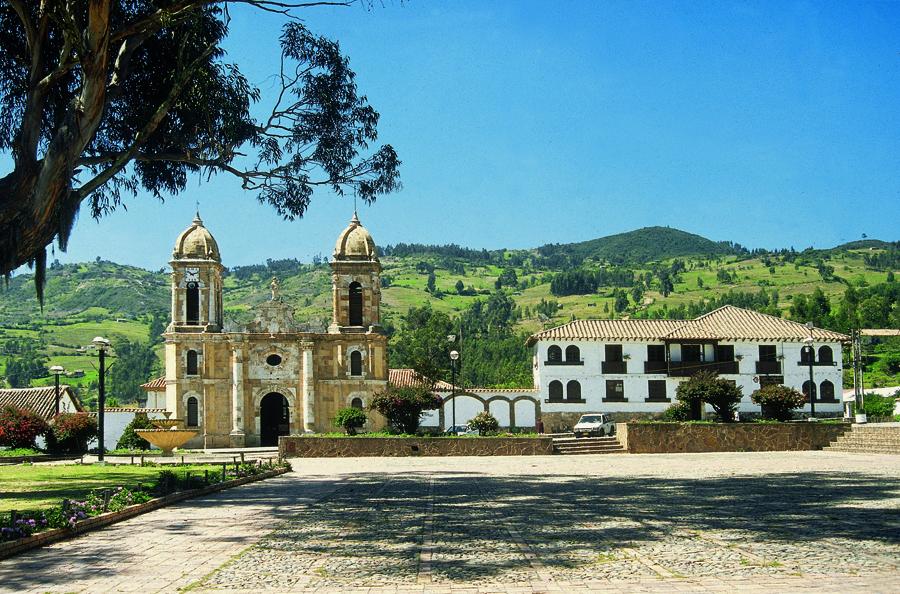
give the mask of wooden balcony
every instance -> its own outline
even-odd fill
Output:
[[[757,361],[755,365],[756,373],[765,375],[772,374],[778,375],[782,374],[782,366],[780,361]]]
[[[720,374],[735,374],[739,373],[738,361],[699,362],[701,361],[676,362],[672,361],[668,363],[668,375],[674,377],[688,377],[700,372],[705,371]]]
[[[603,374],[627,374],[627,361],[603,361],[601,365],[601,369]]]
[[[644,374],[664,374],[668,372],[668,362],[664,361],[646,361],[644,364]]]

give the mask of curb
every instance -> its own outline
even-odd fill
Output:
[[[60,456],[42,455],[37,455],[33,456],[0,457],[0,465],[12,465],[24,463],[46,462],[61,461],[71,461],[81,459],[81,455]]]
[[[4,559],[25,551],[83,534],[184,500],[213,493],[246,484],[274,477],[289,472],[288,468],[281,468],[255,475],[232,480],[197,489],[177,493],[153,499],[147,502],[131,506],[116,512],[109,512],[82,520],[77,522],[74,528],[56,528],[13,541],[0,543],[0,559]]]

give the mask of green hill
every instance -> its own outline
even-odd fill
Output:
[[[746,250],[737,245],[726,242],[716,242],[695,234],[668,227],[654,226],[578,243],[546,245],[538,248],[538,252],[546,256],[557,254],[566,254],[574,261],[580,262],[589,259],[617,264],[641,264],[678,257],[732,255],[746,253]]]
[[[865,298],[878,289],[866,310],[873,323],[884,324],[900,305],[900,284],[888,281],[900,270],[899,244],[868,240],[826,250],[752,252],[728,242],[717,242],[675,229],[652,227],[585,242],[548,246],[530,250],[472,250],[456,246],[396,245],[383,248],[383,317],[388,329],[399,327],[407,310],[425,305],[455,317],[499,288],[514,300],[516,331],[531,332],[577,318],[628,317],[688,317],[727,302],[789,317],[792,305],[820,290],[836,311],[850,286]],[[67,380],[86,388],[96,379],[95,361],[83,349],[95,335],[104,335],[114,340],[147,340],[169,320],[169,274],[101,261],[49,267],[44,310],[37,305],[31,274],[15,276],[0,294],[0,377],[7,358],[29,347],[48,357],[47,365],[61,364],[68,369],[83,369],[84,377]],[[297,320],[313,329],[326,327],[331,315],[331,275],[327,262],[305,263],[289,259],[227,269],[224,285],[226,325],[236,329],[252,317],[254,306],[268,298],[270,277],[279,276],[283,298],[295,307]],[[51,377],[35,379],[34,384],[50,383]],[[434,290],[427,290],[432,273]]]

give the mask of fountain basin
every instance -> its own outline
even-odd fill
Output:
[[[151,419],[151,424],[155,427],[161,429],[166,429],[177,428],[181,425],[182,421],[181,419],[170,419]]]
[[[173,456],[173,450],[179,447],[198,434],[198,430],[178,429],[174,428],[168,429],[158,428],[156,429],[136,429],[135,433],[161,450],[163,456]]]

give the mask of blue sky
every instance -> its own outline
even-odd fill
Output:
[[[360,210],[360,216],[379,244],[402,242],[453,243],[480,248],[519,248],[589,239],[651,225],[666,225],[752,247],[825,247],[867,236],[897,241],[900,200],[900,2],[606,2],[444,1],[411,0],[364,11],[361,7],[309,9],[301,13],[311,30],[339,40],[358,75],[359,88],[381,114],[380,137],[399,151],[404,189]],[[225,265],[258,263],[268,258],[311,258],[315,253],[330,254],[334,239],[352,213],[352,198],[319,194],[305,219],[286,223],[228,177],[192,181],[189,191],[162,204],[145,195],[98,223],[83,212],[62,262],[102,258],[156,269],[166,265],[175,236],[190,222],[197,199],[205,222],[219,241]],[[236,7],[228,46],[229,56],[266,94],[278,65],[279,17]]]

